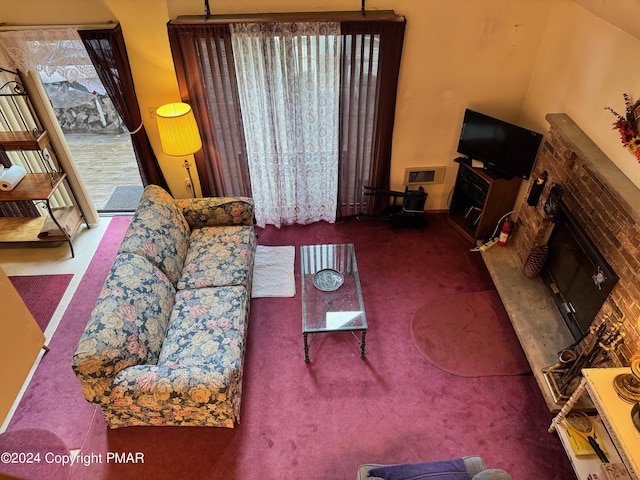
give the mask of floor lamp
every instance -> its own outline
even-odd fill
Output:
[[[163,152],[171,156],[183,157],[194,153],[201,149],[202,143],[192,109],[188,104],[182,103],[171,103],[159,107],[156,111],[156,118]],[[195,189],[188,159],[184,159],[184,166],[187,171],[189,186],[193,197],[195,197]]]

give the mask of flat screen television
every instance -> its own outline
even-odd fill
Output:
[[[507,177],[519,177],[528,180],[544,135],[504,121],[466,108],[457,150],[461,154],[471,159],[483,162],[485,167]]]

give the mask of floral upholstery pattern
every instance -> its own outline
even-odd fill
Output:
[[[253,219],[254,203],[252,199],[247,197],[218,197],[214,198],[209,198],[181,199],[175,200],[176,204],[181,210],[189,226],[192,230],[210,226],[219,226],[238,225],[253,226]]]
[[[233,394],[216,393],[219,388],[216,381],[219,377],[216,373],[200,367],[171,368],[167,366],[147,365],[137,365],[124,370],[114,379],[111,401],[109,405],[101,405],[104,417],[111,428],[148,425],[157,426],[205,426],[233,428],[238,421],[237,412],[241,397],[233,397]],[[230,402],[228,398],[234,398],[234,403]]]
[[[107,411],[112,425],[191,425],[232,426],[239,414],[245,337],[245,314],[249,298],[246,288],[238,286],[197,289],[178,292],[168,331],[157,365],[147,365],[126,369],[118,374],[113,383],[111,394],[112,403]]]
[[[134,253],[147,258],[160,268],[175,285],[180,277],[187,251],[191,232],[183,214],[171,196],[163,189],[153,184],[145,188],[138,207],[121,245],[120,252],[127,252]]]
[[[245,288],[238,286],[206,288],[180,291],[176,297],[176,303],[172,312],[169,330],[158,361],[158,365],[167,365],[173,368],[192,366],[219,366],[221,377],[230,375],[226,370],[233,371],[238,369],[240,354],[244,347],[245,329],[244,313],[247,307],[248,295]]]
[[[73,359],[73,368],[82,383],[84,397],[91,402],[103,402],[109,397],[112,378],[122,370],[133,365],[152,363],[157,362],[165,337],[176,292],[173,286],[163,273],[147,259],[134,254],[125,253],[117,256],[104,284],[89,321],[80,340]]]
[[[72,366],[80,382],[85,399],[101,406],[105,419],[111,428],[139,425],[180,425],[232,427],[239,423],[245,346],[256,239],[252,223],[253,201],[241,198],[207,198],[175,200],[159,186],[149,186],[144,193],[74,355]]]
[[[189,249],[183,270],[182,276],[178,283],[179,289],[229,285],[250,285],[253,272],[254,253],[256,249],[256,237],[253,227],[243,226],[231,226],[229,227],[208,227],[195,230],[191,236]]]

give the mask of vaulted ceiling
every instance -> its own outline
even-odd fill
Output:
[[[606,21],[638,39],[640,39],[640,22],[637,21],[640,19],[640,1],[636,0],[572,0],[577,4],[590,11]]]

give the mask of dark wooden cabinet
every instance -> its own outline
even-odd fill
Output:
[[[473,167],[463,161],[459,163],[458,171],[449,209],[448,222],[471,242],[475,244],[478,239],[484,240],[492,236],[501,217],[512,210],[521,184],[521,179],[517,177],[508,179],[483,169]]]

